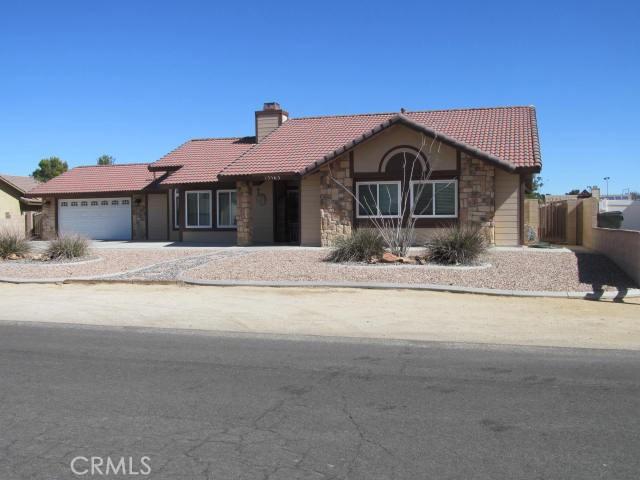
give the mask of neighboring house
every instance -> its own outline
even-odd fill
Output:
[[[216,242],[241,245],[279,243],[326,246],[353,229],[371,227],[373,216],[397,217],[403,192],[411,192],[417,205],[428,206],[417,221],[418,243],[424,240],[438,228],[463,222],[481,223],[496,245],[523,244],[523,204],[525,187],[542,167],[534,107],[505,107],[293,118],[276,103],[269,103],[255,113],[255,137],[196,139],[187,142],[152,164],[78,167],[38,187],[31,193],[45,198],[43,235],[50,238],[58,233],[77,232],[99,239],[167,240],[197,242]],[[405,157],[418,158],[421,168],[431,171],[429,182],[421,188],[403,178],[402,162]],[[361,206],[333,179],[337,180],[359,196]]]
[[[27,192],[41,184],[32,177],[26,176],[15,176],[0,174],[0,228],[6,227],[24,232],[29,235],[33,227],[33,214],[41,210],[42,202],[40,198],[26,198]]]

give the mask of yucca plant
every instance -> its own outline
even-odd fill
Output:
[[[488,244],[486,235],[482,230],[480,226],[476,224],[464,224],[446,228],[436,232],[426,245],[427,252],[426,256],[428,260],[437,263],[451,265],[464,265],[471,264],[477,260],[479,256],[486,252]]]
[[[335,262],[360,262],[370,260],[372,257],[377,258],[381,257],[384,252],[384,241],[380,235],[374,230],[360,229],[348,236],[342,237],[337,240],[332,250],[325,260]]]
[[[16,255],[23,256],[27,254],[31,251],[31,245],[21,232],[17,229],[12,229],[7,227],[0,229],[0,258],[6,258],[14,254]]]
[[[61,235],[51,241],[47,250],[47,255],[54,259],[71,259],[83,257],[88,254],[90,242],[86,237],[76,234],[69,235]]]

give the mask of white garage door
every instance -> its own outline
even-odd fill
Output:
[[[61,234],[79,233],[92,239],[103,240],[131,240],[131,199],[127,197],[122,198],[96,198],[60,199],[58,205],[58,229]]]

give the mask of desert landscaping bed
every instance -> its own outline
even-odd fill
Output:
[[[194,248],[179,249],[94,249],[88,257],[67,261],[50,261],[46,262],[34,261],[22,261],[0,260],[0,278],[9,279],[17,279],[78,278],[100,276],[133,270],[163,262],[214,253],[216,249]]]
[[[601,255],[587,253],[524,251],[507,251],[491,250],[481,258],[481,262],[486,268],[457,268],[396,265],[335,264],[322,261],[328,251],[320,250],[265,250],[241,256],[216,259],[186,272],[181,277],[196,280],[225,280],[371,282],[451,285],[467,287],[535,291],[587,291],[635,288],[634,282],[610,260]]]

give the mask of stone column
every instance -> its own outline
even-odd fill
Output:
[[[238,181],[236,185],[237,193],[237,243],[241,246],[248,246],[252,244],[253,240],[253,217],[252,194],[252,187],[250,181]]]
[[[45,198],[42,208],[41,229],[41,240],[52,240],[57,236],[56,225],[56,208],[57,198]]]
[[[147,234],[146,229],[147,225],[146,214],[147,216],[146,203],[146,194],[135,194],[132,198],[131,212],[132,216],[132,240],[143,241],[147,239]]]
[[[494,230],[495,200],[495,167],[482,160],[471,157],[463,153],[461,157],[461,168],[459,186],[459,220],[463,223],[472,223],[479,224],[485,232],[493,245],[495,239]]]
[[[344,190],[343,186],[352,191],[353,180],[348,158],[346,155],[320,169],[320,194],[321,228],[321,246],[325,247],[333,245],[338,238],[351,234],[353,226],[353,199],[349,193]]]

